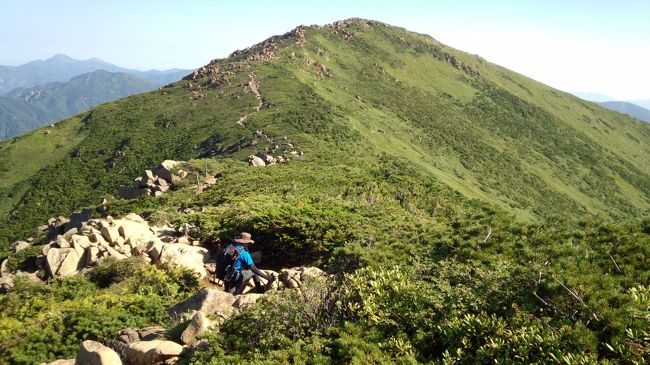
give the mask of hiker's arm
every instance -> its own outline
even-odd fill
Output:
[[[267,280],[271,280],[271,275],[269,275],[260,270],[253,264],[250,266],[251,271],[261,277]]]

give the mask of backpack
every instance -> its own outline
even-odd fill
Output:
[[[230,281],[234,274],[234,265],[240,255],[242,250],[237,248],[234,244],[229,244],[224,248],[220,250],[217,256],[216,263],[216,270],[215,275],[217,278],[226,282]]]

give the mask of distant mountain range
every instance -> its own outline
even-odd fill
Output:
[[[605,95],[594,93],[582,93],[574,92],[573,94],[585,100],[594,102],[608,109],[612,110],[632,116],[644,121],[650,123],[650,99],[644,100],[632,100],[618,101],[611,97]]]
[[[598,102],[596,103],[608,109],[623,113],[637,118],[646,122],[650,123],[650,110],[641,107],[641,106],[634,104],[630,102],[618,101],[608,101],[604,102]]]
[[[99,104],[142,92],[149,91],[178,80],[192,71],[180,69],[139,71],[120,67],[95,58],[83,61],[73,59],[67,56],[59,54],[46,60],[33,61],[20,66],[0,66],[0,139],[9,138],[70,116]]]
[[[30,88],[18,88],[0,97],[0,139],[9,138],[59,120],[105,102],[112,101],[134,94],[152,90],[160,87],[158,83],[125,73],[115,73],[99,70],[77,76],[66,82],[54,82]]]
[[[0,95],[19,87],[31,87],[51,82],[65,82],[76,76],[86,73],[101,70],[112,72],[122,72],[132,74],[148,80],[153,81],[161,85],[180,80],[185,75],[192,71],[191,70],[173,69],[161,71],[157,70],[142,71],[123,68],[104,61],[97,58],[92,58],[88,60],[77,60],[62,54],[58,54],[46,60],[37,60],[18,66],[0,66]]]

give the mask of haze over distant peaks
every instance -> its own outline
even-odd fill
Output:
[[[98,70],[102,70],[112,72],[121,72],[133,74],[160,84],[166,84],[178,80],[185,74],[189,73],[191,70],[172,69],[163,71],[157,70],[142,71],[124,68],[112,64],[97,58],[93,58],[86,60],[77,60],[63,54],[57,54],[45,60],[35,60],[19,66],[0,66],[0,95],[4,94],[18,87],[31,87],[42,84],[52,82],[65,82],[78,75]]]

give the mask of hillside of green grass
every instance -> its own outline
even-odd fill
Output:
[[[207,345],[183,356],[182,361],[193,364],[266,363],[327,364],[356,363],[641,363],[650,360],[650,296],[648,267],[650,254],[650,125],[599,107],[421,35],[378,22],[353,19],[324,26],[300,27],[223,59],[218,59],[168,87],[104,104],[40,130],[0,143],[0,234],[4,247],[0,259],[10,255],[6,246],[15,239],[44,235],[34,229],[52,217],[98,205],[102,197],[110,197],[100,214],[116,217],[135,211],[153,223],[192,224],[194,235],[208,246],[244,231],[252,232],[269,268],[316,265],[333,274],[331,281],[310,283],[302,292],[284,290],[267,297],[206,335]],[[173,339],[180,325],[164,315],[164,308],[192,294],[200,283],[186,281],[182,272],[125,261],[121,265],[100,264],[93,275],[54,279],[44,286],[19,281],[11,292],[0,297],[0,357],[12,364],[30,364],[73,357],[78,344],[85,339],[107,342],[121,327],[163,325]],[[165,159],[188,160],[195,170],[161,198],[116,199],[118,189]],[[258,168],[250,167],[247,157],[265,151],[278,156],[286,152],[290,162]],[[19,268],[33,262],[39,246],[9,258],[10,266]],[[218,175],[212,187],[197,194],[194,176]]]
[[[184,80],[164,89],[107,104],[56,125],[60,136],[42,137],[43,129],[0,144],[1,194],[5,239],[10,240],[26,236],[31,228],[45,222],[47,218],[97,203],[102,196],[115,195],[118,187],[164,159],[186,159],[204,156],[220,146],[228,147],[243,139],[251,139],[255,130],[263,130],[272,136],[292,138],[306,153],[306,159],[325,165],[337,165],[336,152],[372,160],[383,154],[398,158],[468,198],[478,199],[514,213],[518,219],[529,221],[560,215],[573,218],[592,216],[608,219],[636,218],[650,208],[649,150],[650,128],[645,124],[602,109],[481,59],[444,46],[431,38],[380,23],[359,21],[326,27],[302,28],[222,60],[215,60],[196,74],[195,80]],[[243,146],[240,152],[213,156],[242,159],[261,150],[265,146]],[[55,152],[48,155],[25,154],[37,139],[44,140],[42,146]],[[259,112],[257,96],[247,85],[253,80],[258,83],[262,99]],[[245,125],[236,123],[247,114]]]

